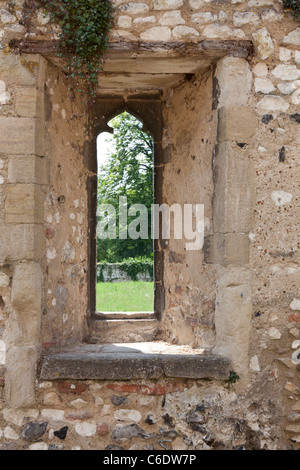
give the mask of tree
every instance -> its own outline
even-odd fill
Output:
[[[153,246],[151,236],[151,206],[153,202],[153,141],[151,136],[142,130],[142,123],[129,113],[125,112],[114,118],[109,124],[114,128],[112,149],[109,153],[107,162],[99,167],[98,174],[98,207],[108,203],[116,209],[116,239],[106,238],[98,241],[98,261],[118,262],[129,257],[145,256],[150,257],[153,253]],[[119,198],[126,196],[128,208],[134,204],[141,204],[147,208],[148,218],[148,233],[147,239],[138,238],[134,240],[129,237],[123,240],[119,228],[120,215],[119,210]],[[98,216],[98,223],[109,223],[109,215],[105,213]],[[126,229],[136,217],[128,216],[128,223]]]

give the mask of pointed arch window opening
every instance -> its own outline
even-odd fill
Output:
[[[126,110],[119,113],[107,122],[109,132],[104,131],[99,134],[97,140],[97,160],[98,164],[97,179],[97,260],[96,312],[104,314],[123,312],[127,314],[154,313],[154,245],[151,235],[151,207],[154,201],[154,141],[150,132],[146,132],[140,119]]]

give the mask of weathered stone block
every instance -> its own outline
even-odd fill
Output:
[[[227,142],[223,142],[217,148],[214,169],[214,184],[215,188],[213,202],[213,227],[214,233],[247,233],[251,230],[254,196],[254,172],[251,160],[243,155],[243,149],[236,150]]]
[[[36,88],[44,93],[46,76],[48,64],[47,59],[46,59],[40,55],[31,56],[27,55],[32,59],[30,60],[36,60],[38,69],[36,83]]]
[[[23,223],[27,224],[36,223],[43,223],[43,210],[44,194],[38,184],[16,184],[8,187],[5,208],[5,221],[9,224],[18,224]]]
[[[64,379],[74,379],[123,380],[167,377],[190,378],[204,378],[227,379],[230,368],[230,362],[225,356],[205,355],[194,350],[192,354],[188,354],[176,347],[168,354],[167,348],[163,354],[153,352],[152,346],[155,351],[156,343],[141,343],[136,348],[124,343],[122,347],[113,345],[98,345],[81,346],[61,353],[54,353],[44,357],[41,366],[40,377],[47,380]],[[145,394],[154,393],[149,390]],[[156,383],[153,387],[158,386]]]
[[[36,364],[38,356],[38,351],[36,347],[11,347],[7,352],[7,362],[6,360],[7,370],[5,380],[5,395],[6,401],[11,408],[26,408],[35,406],[35,388],[36,368]]]
[[[255,133],[257,128],[258,120],[256,113],[250,106],[226,106],[219,109],[218,128],[218,142],[229,141],[231,140],[242,143],[247,142]]]
[[[236,266],[243,266],[249,263],[249,259],[250,255],[249,250],[250,245],[249,238],[246,234],[234,233],[215,233],[217,234],[210,235],[205,238],[204,249],[204,258],[206,263],[219,264],[223,266],[227,266],[231,265]]]
[[[11,296],[11,302],[12,308],[23,314],[32,316],[40,313],[41,306],[42,284],[42,272],[39,263],[29,262],[27,263],[22,263],[17,265],[13,276]]]
[[[7,117],[0,117],[0,127],[1,131],[0,136],[0,145],[1,153],[12,154],[28,154],[43,155],[44,151],[44,131],[42,121],[38,119]]]
[[[44,93],[38,90],[34,87],[24,87],[20,88],[17,88],[15,98],[15,109],[17,114],[22,117],[37,118],[43,118],[44,114]]]
[[[48,161],[44,158],[33,156],[18,156],[10,158],[8,165],[8,183],[22,183],[26,184],[35,183],[42,185],[44,184],[48,184],[49,175],[48,174]]]
[[[8,348],[11,346],[20,346],[18,347],[38,345],[39,343],[41,319],[42,276],[42,272],[39,264],[32,262],[18,264],[15,269],[13,277],[11,295],[11,301],[12,311],[10,317],[10,327],[7,339]]]
[[[24,311],[20,312],[13,310],[10,316],[10,324],[9,335],[7,338],[7,343],[8,347],[16,346],[20,347],[27,346],[38,345],[40,337],[40,329],[41,329],[39,313],[33,311],[31,312],[26,311],[26,305],[24,305]]]
[[[248,62],[244,59],[232,57],[226,57],[219,61],[216,70],[215,77],[218,82],[220,93],[218,100],[218,108],[225,106],[246,106],[248,103],[248,98],[252,85],[252,74],[250,70]]]
[[[42,258],[45,252],[45,239],[43,231],[43,225],[31,224],[22,224],[20,225],[0,226],[0,261],[10,260],[14,261],[19,260],[38,260]]]
[[[16,86],[34,86],[36,83],[36,75],[34,72],[35,68],[30,67],[31,63],[29,55],[25,58],[28,60],[21,58],[15,54],[0,54],[0,79],[4,81],[8,85],[13,84]]]
[[[232,365],[234,371],[238,373],[241,377],[246,375],[248,370],[249,360],[248,350],[250,333],[252,308],[251,297],[251,275],[247,269],[230,267],[232,268],[222,269],[218,277],[215,315],[216,337],[216,345],[214,349],[216,353],[230,358]]]

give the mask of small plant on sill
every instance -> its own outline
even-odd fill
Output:
[[[300,21],[300,4],[299,0],[283,0],[283,7],[285,11],[287,11],[292,14],[295,18],[296,19]]]
[[[231,371],[230,372],[229,378],[226,381],[226,382],[228,386],[228,388],[237,382],[240,378],[236,373],[237,372]]]

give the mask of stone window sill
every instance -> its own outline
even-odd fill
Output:
[[[158,379],[164,377],[195,379],[210,379],[227,380],[231,371],[229,359],[214,354],[210,351],[202,349],[193,349],[188,346],[171,345],[163,342],[148,342],[143,343],[97,344],[83,344],[67,349],[49,352],[42,357],[39,366],[39,375],[41,379],[46,380],[74,379],[81,380],[121,380],[144,379]]]

